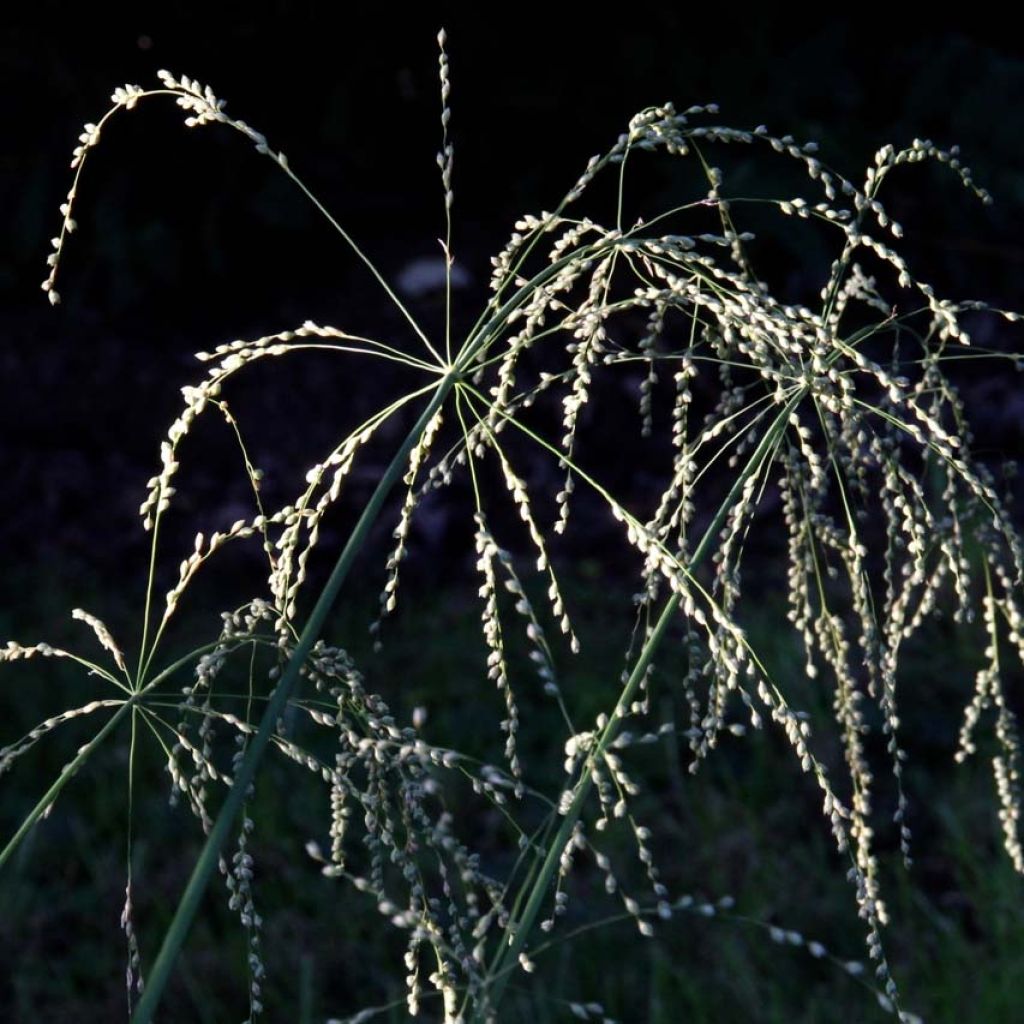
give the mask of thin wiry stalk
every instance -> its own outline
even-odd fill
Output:
[[[322,631],[328,615],[352,566],[377,518],[389,493],[401,478],[409,455],[455,383],[455,376],[449,373],[437,386],[432,398],[385,471],[354,528],[300,635],[297,645],[280,678],[238,770],[231,788],[200,854],[153,965],[148,983],[132,1018],[133,1024],[148,1024],[152,1019],[206,888],[217,865],[218,858],[244,802],[260,761],[282,714],[287,706],[306,660]]]
[[[127,828],[126,843],[126,879],[125,902],[121,918],[121,925],[124,932],[127,948],[126,988],[128,1014],[132,1011],[136,994],[144,989],[144,979],[140,950],[132,910],[133,853],[135,797],[136,743],[140,710],[137,704],[132,709],[128,762]]]
[[[64,788],[78,772],[92,754],[117,727],[131,708],[140,706],[141,699],[194,660],[196,656],[215,648],[216,644],[211,643],[197,648],[165,668],[142,688],[128,692],[127,699],[98,701],[64,714],[63,718],[67,719],[104,707],[116,707],[116,711],[97,732],[88,743],[79,748],[75,756],[62,770],[46,792],[25,818],[0,852],[0,870],[36,823],[46,815]],[[90,672],[107,679],[122,689],[126,688],[104,669],[75,655],[66,655],[88,668]],[[25,749],[25,744],[18,744],[19,749]]]
[[[88,743],[82,746],[71,761],[66,764],[58,776],[26,817],[13,835],[0,852],[0,871],[7,861],[30,830],[48,811],[66,785],[87,761],[91,755],[116,728],[133,707],[134,698],[130,698],[120,706]]]
[[[515,921],[511,937],[507,944],[502,943],[488,972],[495,979],[490,995],[491,1004],[498,1005],[508,978],[500,973],[505,963],[517,961],[529,942],[533,927],[558,867],[558,862],[583,811],[593,784],[592,773],[584,768],[576,785],[571,802],[553,839],[548,845],[543,863],[530,885],[525,907]],[[615,706],[588,759],[588,765],[596,762],[606,753],[622,726],[622,721],[660,645],[679,613],[681,595],[675,592],[667,600],[650,636],[641,651]],[[804,395],[798,394],[786,406],[763,436],[757,449],[736,479],[690,560],[685,572],[691,575],[707,555],[711,544],[739,496],[748,477],[761,470],[771,451],[781,438],[789,413]]]

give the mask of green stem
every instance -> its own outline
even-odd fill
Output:
[[[372,275],[384,290],[391,301],[398,309],[431,354],[440,366],[446,365],[442,358],[405,304],[400,299],[373,262],[316,196],[292,170],[287,164],[281,162],[281,153],[269,155],[326,219],[368,269]]]
[[[303,666],[320,634],[340,589],[356,557],[363,545],[390,491],[404,473],[409,455],[433,416],[442,404],[458,378],[451,372],[443,378],[429,403],[395,455],[367,504],[318,599],[266,708],[258,731],[253,737],[227,796],[197,861],[148,978],[145,990],[132,1018],[132,1024],[149,1024],[152,1020],[176,960],[235,820],[241,810],[261,759],[292,694]]]
[[[498,975],[491,988],[488,1010],[494,1012],[512,971],[502,969],[504,964],[513,964],[525,948],[536,918],[547,896],[551,882],[558,868],[562,853],[574,830],[593,785],[592,767],[603,756],[616,736],[644,676],[680,605],[681,595],[675,592],[668,600],[620,695],[615,708],[582,769],[572,801],[552,842],[549,846],[541,869],[533,882],[530,894],[522,914],[508,929],[508,944],[500,949],[490,970],[492,976]],[[687,572],[691,573],[704,560],[748,478],[760,468],[785,429],[789,414],[804,396],[804,388],[800,390],[781,411],[736,479],[690,560]]]
[[[520,287],[502,306],[494,310],[490,318],[484,321],[484,313],[468,334],[466,342],[456,357],[454,365],[459,371],[468,372],[477,358],[485,355],[487,349],[508,325],[512,314],[523,300],[536,293],[542,284],[553,278],[565,267],[573,262],[596,258],[605,248],[614,248],[621,241],[616,239],[609,242],[604,241],[574,249],[558,260],[548,265]]]
[[[144,675],[152,655],[155,651],[155,643],[152,651],[147,650],[152,610],[152,602],[155,584],[157,549],[161,516],[159,509],[162,492],[162,487],[158,497],[157,507],[153,515],[153,526],[150,549],[149,568],[146,585],[142,635],[140,643],[139,658],[135,685],[135,689],[141,689]]]
[[[11,855],[28,832],[47,811],[69,780],[74,776],[85,761],[119,723],[135,702],[133,698],[124,702],[88,743],[80,748],[74,759],[65,766],[58,777],[38,802],[0,853],[0,869],[2,869]]]

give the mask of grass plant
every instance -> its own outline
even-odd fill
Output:
[[[83,669],[88,692],[0,749],[7,785],[35,786],[18,763],[55,734],[88,723],[94,728],[0,848],[2,872],[68,788],[118,736],[128,736],[124,940],[127,1011],[136,1024],[152,1021],[215,875],[242,935],[248,1021],[262,1015],[275,970],[264,954],[257,811],[269,753],[293,767],[291,785],[320,803],[324,818],[293,850],[318,865],[323,883],[365,895],[400,941],[404,1010],[447,1022],[507,1020],[521,1012],[537,968],[597,926],[629,923],[640,944],[686,920],[726,919],[833,968],[903,1022],[921,1019],[903,1000],[885,938],[893,913],[884,881],[892,858],[910,867],[916,847],[910,824],[915,795],[903,709],[922,697],[901,687],[901,657],[939,616],[949,616],[975,643],[980,661],[963,681],[958,761],[983,751],[990,762],[1003,843],[1013,870],[1022,872],[1019,751],[1009,661],[1024,658],[1024,554],[1006,493],[992,467],[977,458],[954,371],[969,359],[1011,368],[1017,356],[971,344],[972,319],[1018,320],[1017,313],[939,296],[900,255],[901,229],[882,202],[890,177],[934,160],[987,203],[958,153],[922,140],[881,148],[859,184],[823,163],[813,143],[720,124],[715,106],[654,106],[637,114],[607,152],[593,157],[554,210],[523,217],[493,262],[490,298],[470,330],[456,335],[451,282],[454,202],[449,63],[440,33],[442,253],[448,270],[443,330],[433,335],[262,133],[232,116],[209,87],[162,70],[158,88],[119,87],[105,116],[83,129],[43,289],[53,303],[89,154],[121,114],[163,99],[184,109],[186,126],[233,128],[311,200],[403,315],[407,338],[370,338],[310,321],[198,354],[207,375],[187,387],[139,511],[152,551],[135,637],[117,638],[91,611],[74,611],[94,650],[8,641],[0,662],[63,658]],[[774,731],[810,783],[863,928],[867,966],[782,921],[753,919],[728,896],[673,892],[661,863],[672,826],[661,789],[694,785],[720,747],[760,730]],[[338,601],[353,603],[353,574],[381,522],[394,522],[372,635],[383,644],[402,595],[418,514],[442,493],[469,502],[461,514],[477,577],[481,669],[496,695],[474,688],[473,735],[444,735],[418,705],[399,715],[338,626]],[[345,379],[385,364],[412,385],[311,458],[301,489],[283,503],[249,454],[246,427],[228,403],[234,381],[263,363],[313,352],[337,356]],[[135,853],[148,825],[134,813],[145,744],[164,760],[172,803],[194,818],[205,842],[160,944],[136,926],[145,888]],[[617,524],[618,558],[632,557],[620,664],[607,657],[583,680],[572,666],[595,640],[574,620],[572,570],[562,556],[582,509]],[[251,492],[251,514],[196,537],[183,556],[170,554],[179,472],[200,416],[221,421]],[[814,306],[780,300],[757,264],[761,237],[744,223],[821,232],[834,251]],[[247,547],[264,570],[260,591],[241,596],[206,637],[173,638],[181,607],[230,547]],[[733,194],[718,163],[737,150],[789,163],[801,173],[801,194],[780,198]],[[404,433],[337,553],[321,550],[351,495],[355,468],[392,435],[395,422]],[[686,162],[698,187],[671,209],[649,209],[629,184],[653,158]],[[599,995],[558,992],[565,1019],[612,1020]],[[659,483],[619,489],[606,478],[608,464],[626,457]],[[625,386],[635,389],[635,422],[600,409]],[[772,587],[786,596],[780,620],[765,632],[759,611]],[[747,555],[762,538],[774,538],[780,558]],[[394,1014],[392,1003],[355,1012],[349,1022]],[[589,900],[613,899],[616,910],[592,911]],[[556,494],[534,486],[557,478]]]

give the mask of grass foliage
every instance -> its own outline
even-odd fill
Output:
[[[651,941],[647,1020],[708,1013],[663,952],[698,955],[688,935],[712,922],[752,932],[751,946],[832,965],[828,986],[863,985],[880,1008],[910,1022],[886,939],[889,922],[913,911],[914,878],[892,868],[918,856],[910,821],[916,799],[947,808],[945,794],[914,792],[915,692],[904,692],[903,656],[945,616],[974,647],[963,660],[958,761],[982,753],[989,762],[1008,865],[1021,873],[1019,741],[1008,682],[1024,653],[1024,554],[999,477],[972,453],[972,433],[952,372],[969,359],[1011,367],[1014,357],[970,344],[971,319],[1017,314],[938,296],[900,255],[901,229],[882,204],[889,177],[935,161],[986,202],[957,153],[923,140],[880,150],[860,183],[822,163],[812,142],[721,125],[715,106],[654,106],[638,114],[606,153],[593,157],[554,210],[523,217],[492,265],[490,298],[472,327],[456,334],[452,305],[453,156],[448,58],[440,35],[445,313],[441,332],[430,333],[271,144],[200,83],[161,71],[159,88],[118,87],[107,114],[83,130],[44,289],[52,303],[88,157],[116,117],[152,102],[174,101],[190,126],[233,128],[310,198],[402,313],[408,338],[367,338],[312,321],[198,354],[206,375],[187,387],[139,511],[153,551],[135,636],[117,637],[90,611],[71,613],[91,645],[8,642],[0,662],[59,659],[82,670],[79,696],[0,749],[0,770],[19,791],[37,784],[18,764],[64,731],[92,730],[4,842],[0,865],[7,872],[74,776],[102,768],[105,749],[124,743],[127,814],[123,932],[128,1013],[140,1024],[152,1019],[215,875],[236,928],[251,1022],[274,1002],[275,971],[261,894],[260,838],[295,831],[295,815],[311,814],[277,871],[317,868],[323,886],[361,893],[381,914],[367,974],[394,978],[381,1006],[353,1010],[348,1022],[407,1012],[447,1022],[535,1019],[609,1020],[623,999],[609,979],[550,968],[569,950]],[[701,858],[701,828],[723,810],[770,839],[772,817],[805,813],[810,798],[821,812],[821,860],[837,868],[862,924],[865,961],[810,934],[820,915],[796,903],[748,915],[732,895],[676,892],[673,857]],[[438,655],[428,626],[416,640],[396,686],[335,604],[354,609],[372,571],[356,560],[385,521],[393,533],[371,636],[386,645],[420,518],[445,495],[457,503],[476,574],[474,612],[460,605],[458,664],[437,669],[472,681],[447,704],[416,681]],[[340,382],[384,364],[404,389],[310,460],[300,487],[286,499],[249,456],[246,425],[228,403],[236,378],[307,352],[338,358]],[[237,450],[252,508],[176,552],[179,473],[200,418],[218,421]],[[156,851],[182,831],[139,818],[142,790],[160,784],[153,757],[162,762],[172,803],[204,839],[180,903],[164,919],[163,943],[137,925]],[[763,236],[779,230],[818,232],[834,254],[813,307],[779,299],[757,263]],[[246,548],[263,578],[207,631],[187,599],[233,548]],[[752,158],[789,161],[802,182],[787,199],[733,193],[719,164],[748,149]],[[633,181],[653,158],[687,165],[695,190],[672,209],[649,209]],[[571,549],[583,565],[609,560],[628,592],[578,622]],[[796,793],[741,790],[729,778],[748,743],[755,778],[778,779],[763,765],[789,753]],[[352,512],[360,466],[386,446],[390,459],[367,501]],[[696,773],[712,775],[685,827],[676,812]],[[431,600],[439,606],[465,599],[438,564]],[[580,559],[596,520],[614,524],[615,541]],[[764,1006],[733,977],[736,1013]],[[592,988],[540,993],[536,979]],[[333,554],[326,543],[344,522],[348,537]],[[635,397],[633,421],[619,407],[624,389]],[[284,914],[326,898],[301,896]],[[623,648],[607,649],[622,622]],[[296,1014],[312,1013],[300,989]],[[709,886],[723,872],[706,862]]]

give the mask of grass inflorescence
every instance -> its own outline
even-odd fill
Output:
[[[310,321],[198,354],[207,374],[186,388],[138,513],[153,551],[135,639],[127,644],[87,610],[72,613],[94,640],[92,652],[8,641],[0,661],[67,658],[86,671],[90,693],[0,749],[0,773],[73,720],[97,724],[0,851],[0,869],[112,735],[130,733],[124,932],[128,1013],[141,1024],[152,1019],[205,891],[218,872],[243,939],[249,1021],[262,1014],[275,965],[265,959],[259,867],[261,763],[269,751],[294,766],[325,812],[317,833],[296,840],[296,854],[317,864],[325,885],[347,885],[373,899],[384,926],[402,936],[405,1009],[449,1022],[499,1020],[511,985],[522,989],[551,950],[590,931],[601,914],[574,910],[581,871],[613,902],[605,922],[629,921],[641,941],[682,916],[734,919],[867,985],[882,1008],[910,1021],[884,939],[892,915],[876,833],[891,830],[904,865],[916,855],[903,706],[918,696],[901,688],[901,655],[938,615],[977,626],[983,663],[965,687],[957,760],[988,749],[1004,845],[1015,871],[1024,871],[1020,831],[1020,751],[1006,662],[1024,660],[1024,548],[993,470],[972,454],[970,424],[952,373],[961,358],[1013,359],[970,344],[971,317],[1018,319],[1017,313],[939,297],[899,254],[902,231],[882,203],[889,177],[923,161],[937,161],[987,203],[958,153],[922,140],[881,148],[859,183],[824,164],[813,143],[719,124],[716,106],[654,106],[637,114],[607,152],[593,157],[555,209],[523,217],[492,264],[489,301],[464,337],[454,337],[451,290],[454,147],[449,134],[451,77],[443,33],[439,36],[445,267],[444,333],[434,338],[263,134],[232,116],[208,86],[162,71],[158,88],[119,87],[105,116],[83,130],[44,289],[52,303],[88,157],[116,115],[171,98],[190,127],[225,126],[239,133],[308,195],[401,311],[410,341],[367,337]],[[696,773],[725,741],[772,729],[810,780],[863,927],[868,966],[783,923],[750,920],[732,900],[671,891],[649,778],[651,749]],[[373,632],[379,646],[399,605],[418,512],[441,491],[464,497],[480,619],[481,674],[497,691],[492,722],[463,744],[435,735],[423,708],[400,714],[331,628],[331,614],[394,489],[401,492]],[[358,363],[398,365],[418,382],[312,457],[299,492],[276,506],[228,400],[235,379],[259,363],[313,351]],[[588,645],[558,553],[583,507],[613,521],[632,562],[626,650],[584,688],[568,666]],[[172,802],[193,816],[206,841],[159,950],[135,922],[145,891],[132,851],[146,825],[133,814],[135,761],[142,743],[154,744],[165,764]],[[196,537],[164,585],[166,519],[176,514],[177,475],[199,417],[222,420],[251,493],[251,513]],[[757,267],[757,238],[741,224],[753,208],[821,230],[834,248],[814,305],[782,302]],[[183,653],[167,637],[198,576],[215,573],[223,548],[249,545],[265,580]],[[636,423],[614,422],[614,448],[631,446],[660,482],[642,494],[617,494],[587,433],[612,379],[636,382]],[[746,555],[758,535],[781,537],[782,567],[772,566],[800,664],[777,664],[751,626],[766,586]],[[367,450],[412,419],[328,574],[319,543]],[[714,154],[741,147],[801,169],[803,193],[774,200],[733,194]],[[649,209],[629,190],[631,167],[653,157],[692,162],[704,185],[672,209]],[[609,1021],[605,1005],[584,993],[561,1000],[569,1018]],[[482,846],[461,808],[485,806],[498,834]],[[610,214],[587,207],[596,178],[610,183]],[[534,480],[559,480],[555,494],[538,493]],[[392,1004],[347,1017],[366,1021]]]

